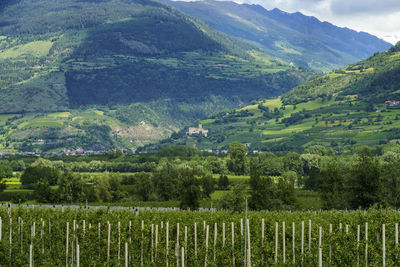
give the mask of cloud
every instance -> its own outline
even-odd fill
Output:
[[[331,0],[331,10],[333,14],[340,15],[367,14],[378,15],[391,14],[395,12],[400,11],[400,1],[398,0],[339,0]]]

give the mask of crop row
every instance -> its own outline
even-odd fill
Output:
[[[0,208],[0,258],[1,266],[105,266],[241,266],[245,262],[250,266],[316,266],[321,265],[342,266],[399,266],[398,230],[399,212],[390,210],[312,212],[250,212],[246,220],[243,214],[234,214],[222,211],[213,212],[199,211],[139,211],[99,209],[95,211],[83,209],[19,208]]]

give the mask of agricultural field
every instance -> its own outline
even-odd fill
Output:
[[[91,266],[116,265],[131,266],[176,265],[181,266],[237,266],[245,264],[247,266],[297,266],[301,265],[308,266],[395,266],[399,264],[398,225],[400,215],[397,211],[376,209],[353,211],[308,212],[248,212],[246,221],[246,214],[217,211],[171,211],[119,210],[101,209],[93,210],[81,209],[0,207],[0,260],[3,266],[58,266],[62,265]]]
[[[344,100],[338,101],[319,98],[314,100],[294,105],[283,105],[281,99],[275,99],[260,101],[252,105],[233,111],[219,114],[199,122],[206,129],[210,131],[209,138],[199,136],[185,137],[181,140],[171,140],[175,142],[197,147],[201,149],[209,149],[213,148],[226,149],[231,142],[239,140],[244,143],[248,143],[250,150],[276,150],[280,151],[299,150],[317,144],[331,147],[340,152],[351,150],[354,145],[360,146],[365,145],[369,146],[395,143],[400,140],[398,132],[400,125],[400,109],[382,104],[373,106],[374,112],[368,111],[355,100]]]

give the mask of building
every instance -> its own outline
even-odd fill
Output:
[[[393,106],[398,105],[400,104],[400,101],[396,100],[388,100],[384,102],[386,103],[385,104],[389,106]]]
[[[206,138],[208,135],[209,130],[203,129],[201,124],[199,124],[198,128],[194,127],[189,127],[187,134],[188,135],[190,136],[196,134],[204,135]]]

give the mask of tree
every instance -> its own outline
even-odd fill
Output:
[[[250,183],[250,196],[248,204],[250,208],[254,210],[271,209],[277,208],[280,204],[278,199],[276,187],[270,177],[262,177],[259,166],[260,162],[259,159],[253,159],[251,163],[251,170],[249,185]]]
[[[295,192],[294,183],[288,180],[281,178],[278,182],[277,186],[278,198],[281,203],[287,207],[295,208],[297,205],[297,200]]]
[[[382,177],[384,185],[384,193],[383,197],[385,202],[394,207],[399,208],[400,206],[400,169],[399,154],[395,153],[392,154],[392,158],[389,159],[388,156],[389,152],[385,153],[386,157],[386,161],[383,164],[382,173]]]
[[[51,189],[50,185],[46,179],[40,179],[40,180],[36,182],[34,187],[35,189],[33,194],[35,199],[40,203],[50,203],[55,201],[55,196]]]
[[[239,142],[232,142],[229,146],[228,153],[229,157],[228,164],[228,169],[238,175],[242,175],[245,173],[246,167],[246,161],[247,149],[245,145]]]
[[[210,198],[210,196],[215,190],[215,186],[216,182],[214,178],[213,178],[211,174],[204,174],[200,180],[201,185],[203,190],[203,193],[205,197]]]
[[[136,193],[142,201],[148,201],[150,197],[154,190],[154,188],[151,175],[150,173],[141,172],[136,174],[135,173],[136,185]]]
[[[349,189],[349,201],[352,208],[359,208],[357,207],[367,208],[377,203],[382,202],[382,198],[383,186],[382,180],[380,176],[380,168],[378,160],[374,159],[369,148],[365,147],[360,150],[356,155],[353,166],[351,166],[349,173],[348,185]]]
[[[24,188],[33,188],[35,183],[37,182],[41,179],[46,179],[49,183],[51,185],[56,185],[60,176],[60,171],[56,168],[48,166],[33,166],[35,167],[30,167],[26,168],[22,174],[20,179],[21,183]]]
[[[340,166],[336,158],[332,158],[324,164],[321,171],[318,175],[319,177],[318,181],[319,181],[318,189],[321,194],[321,198],[323,202],[323,207],[327,209],[343,209],[346,205],[346,200],[345,195],[346,191],[345,184],[345,178],[344,173],[347,169],[343,166]]]
[[[57,193],[60,201],[65,203],[80,202],[85,200],[84,189],[84,183],[80,176],[77,175],[70,172],[65,172],[60,178],[59,187]]]
[[[180,193],[180,208],[183,209],[188,209],[197,210],[199,207],[199,201],[201,194],[200,188],[199,185],[199,180],[194,176],[192,171],[188,169],[184,170],[182,170],[180,181],[179,189]]]
[[[177,199],[179,196],[179,192],[177,187],[178,181],[178,175],[176,166],[168,162],[161,162],[154,173],[154,184],[157,194],[160,198],[160,200],[167,201],[173,199]]]
[[[227,190],[229,186],[229,181],[228,176],[224,174],[220,174],[218,181],[218,188],[221,190]]]
[[[246,184],[242,183],[239,184],[234,186],[231,193],[225,194],[219,202],[219,207],[223,209],[229,210],[233,210],[235,212],[242,212],[245,208],[246,188]]]
[[[13,176],[13,171],[11,167],[12,166],[6,165],[0,165],[0,179],[5,178],[9,178]]]

